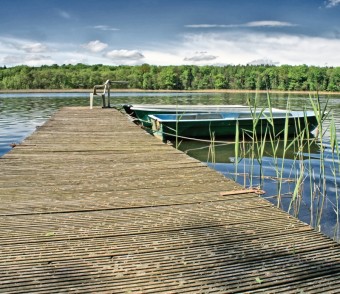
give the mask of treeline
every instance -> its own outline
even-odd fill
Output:
[[[206,66],[185,65],[179,66],[157,66],[145,64],[137,66],[117,66],[76,64],[78,65],[58,65],[35,67],[24,66],[6,67],[0,68],[0,90],[14,89],[72,89],[91,88],[95,85],[101,84],[108,79],[119,81],[128,81],[127,85],[121,84],[119,88],[133,88],[149,90],[191,90],[214,89],[268,90],[335,91],[340,91],[340,67],[320,67],[303,65],[297,66],[284,65],[280,66],[271,66],[267,65],[259,66],[250,65]]]

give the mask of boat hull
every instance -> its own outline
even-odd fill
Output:
[[[150,119],[149,115],[168,114],[179,114],[202,113],[236,113],[249,113],[251,109],[249,106],[237,105],[148,105],[144,105],[122,105],[126,113],[135,118],[145,127],[150,128],[152,127],[152,123]],[[272,112],[286,112],[279,109],[272,108]],[[260,112],[263,110],[258,110],[256,111]]]
[[[306,115],[302,114],[299,116],[274,117],[272,121],[266,117],[259,118],[255,124],[253,119],[245,119],[234,117],[230,117],[226,119],[200,120],[187,120],[183,119],[171,120],[162,119],[162,115],[153,115],[149,116],[151,120],[153,134],[164,141],[173,137],[190,138],[203,138],[236,137],[237,129],[240,136],[252,137],[254,133],[261,136],[270,133],[275,136],[284,135],[284,131],[286,130],[288,136],[292,136],[302,132],[305,128],[308,132],[312,132],[317,127],[317,120],[313,114]],[[286,120],[288,120],[288,124],[286,128]]]

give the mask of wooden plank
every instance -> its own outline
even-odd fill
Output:
[[[204,165],[154,138],[128,120],[126,116],[112,109],[74,107],[62,109],[27,139],[0,159],[0,293],[85,293],[303,293],[336,293],[340,285],[340,249],[339,245],[286,213],[277,209],[252,191],[243,192],[240,186]]]

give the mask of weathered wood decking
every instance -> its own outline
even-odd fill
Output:
[[[0,160],[0,293],[161,293],[326,293],[340,292],[340,246],[254,194],[220,196],[220,192],[241,189],[236,184],[202,164],[147,134],[117,111],[108,109],[66,108],[60,111],[36,132]]]

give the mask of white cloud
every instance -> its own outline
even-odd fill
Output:
[[[20,65],[22,64],[31,66],[50,65],[54,64],[56,62],[50,57],[52,56],[48,56],[31,54],[29,55],[8,55],[3,58],[3,62],[6,66],[6,64],[13,65]]]
[[[338,52],[340,52],[340,40],[287,34],[268,34],[257,32],[247,32],[240,34],[236,32],[223,32],[221,33],[201,33],[184,35],[181,40],[173,43],[163,44],[160,46],[153,45],[149,50],[143,50],[145,57],[144,62],[149,64],[164,65],[198,64],[211,65],[246,64],[250,61],[261,63],[285,64],[298,65],[303,64],[321,66],[340,66],[340,61],[338,57]],[[199,61],[199,54],[196,54],[198,59],[187,60],[194,56],[193,54],[194,49],[198,52],[210,52],[201,55],[212,56],[217,57],[210,60],[203,60]]]
[[[0,63],[2,63],[9,66],[25,64],[26,65],[36,66],[44,64],[51,64],[56,63],[50,55],[52,53],[58,52],[54,48],[54,47],[47,44],[43,44],[38,42],[33,42],[29,40],[23,39],[19,39],[4,37],[0,37]],[[43,55],[40,53],[46,53],[47,51],[49,55]]]
[[[108,46],[107,44],[103,43],[98,40],[94,40],[96,41],[92,41],[87,44],[82,45],[82,47],[86,49],[91,51],[92,52],[100,52],[107,48]]]
[[[260,59],[254,60],[253,61],[246,63],[249,65],[278,65],[279,63],[280,62],[275,62],[269,59],[263,58],[264,59]]]
[[[192,24],[190,25],[185,25],[185,27],[192,28],[223,28],[234,27],[234,25],[227,25],[211,24]]]
[[[96,29],[104,31],[119,31],[120,29],[112,27],[105,25],[98,25],[91,28]]]
[[[246,27],[288,27],[297,26],[294,24],[286,22],[274,21],[256,21],[252,22],[249,22],[243,25]]]
[[[209,61],[214,60],[218,57],[216,56],[207,54],[207,52],[203,52],[205,51],[201,52],[195,52],[195,54],[193,56],[187,57],[184,58],[184,61],[198,62],[205,61]]]
[[[61,64],[66,63],[66,59],[77,59],[79,54],[70,53],[69,51],[65,49],[64,45],[60,46],[60,44],[50,43],[44,44],[32,42],[31,40],[13,38],[3,37],[0,36],[0,65],[12,66],[19,65],[39,66],[42,65]],[[47,52],[49,54],[40,54]],[[79,59],[79,62],[85,58]]]
[[[328,0],[326,6],[327,7],[329,8],[334,7],[340,4],[340,0]]]
[[[42,53],[52,51],[47,45],[38,42],[34,43],[30,41],[26,40],[13,39],[5,38],[0,38],[0,41],[2,41],[5,48],[6,46],[9,51],[11,47],[13,51],[14,50],[22,51],[28,53]]]
[[[64,59],[63,64],[76,64],[80,63],[87,64],[88,62],[88,58],[84,56],[71,53],[68,53],[68,55],[66,59]],[[96,62],[99,63],[101,62]]]
[[[59,16],[65,19],[71,19],[71,15],[67,12],[62,10],[58,10],[57,12]]]
[[[183,53],[181,47],[174,47],[170,46],[165,49],[166,48],[160,48],[154,47],[151,49],[147,50],[143,50],[144,56],[145,54],[145,59],[143,59],[143,63],[145,63],[157,65],[179,65],[183,64],[183,60],[186,56],[181,53]]]
[[[40,43],[27,43],[29,44],[24,44],[20,46],[20,50],[21,49],[28,53],[40,53],[48,51],[48,47],[47,46]]]
[[[146,63],[157,65],[180,65],[184,64],[215,65],[240,64],[259,64],[266,63],[298,65],[302,64],[322,66],[340,66],[338,55],[340,51],[340,40],[336,38],[313,37],[299,35],[256,32],[242,32],[222,31],[224,32],[194,33],[183,35],[174,42],[164,42],[160,44],[150,44],[142,50],[107,50],[108,45],[99,41],[93,44],[104,44],[101,48],[87,52],[79,50],[79,44],[49,43],[38,45],[30,40],[0,37],[0,65],[12,66],[22,64],[38,66],[45,64],[73,64],[77,63],[121,65],[120,64],[132,65]],[[48,52],[43,52],[43,48],[47,48]]]
[[[24,62],[24,56],[20,55],[8,55],[3,57],[3,63],[6,64],[11,64],[9,65],[16,64],[20,64]]]
[[[242,24],[196,24],[186,25],[186,27],[191,28],[241,28],[264,27],[290,27],[295,26],[297,25],[288,22],[274,21],[270,21],[266,20],[268,21],[259,21],[249,22]]]
[[[326,64],[336,66],[340,66],[340,61],[338,57],[338,52],[340,52],[340,39],[329,39],[318,37],[314,37],[283,34],[270,34],[249,32],[241,34],[233,32],[225,32],[223,33],[189,34],[185,36],[182,45],[183,52],[189,48],[200,48],[201,51],[206,51],[213,55],[218,57],[214,62],[226,64],[245,64],[250,60],[259,60],[265,57],[281,64],[304,64],[324,66]]]
[[[139,60],[144,58],[144,55],[136,50],[113,50],[111,51],[106,53],[104,56],[110,59],[115,60]]]

